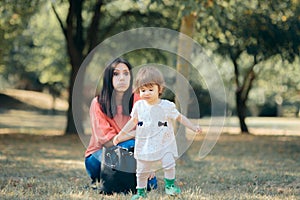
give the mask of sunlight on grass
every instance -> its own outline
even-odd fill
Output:
[[[59,168],[60,166],[63,169],[83,169],[81,168],[85,166],[84,165],[83,161],[74,160],[56,159],[50,159],[52,160],[46,159],[39,159],[36,163],[37,166],[41,164],[46,166],[51,165],[55,166]]]
[[[199,149],[204,139],[203,135],[197,136],[187,152],[192,161],[184,162],[178,159],[176,170],[176,181],[183,193],[174,199],[224,200],[231,199],[243,199],[250,200],[254,199],[297,200],[300,196],[300,150],[300,137],[238,135],[222,134],[216,145],[207,157],[201,159],[197,159]],[[121,200],[130,199],[131,195],[117,194],[110,196],[101,195],[98,191],[88,187],[90,182],[84,167],[84,148],[78,136],[44,136],[14,134],[10,135],[0,135],[0,193],[1,199],[117,199]],[[170,199],[164,192],[163,173],[161,169],[157,172],[158,184],[158,190],[148,192],[148,199]]]
[[[0,92],[3,94],[5,94],[15,98],[26,104],[30,105],[35,106],[42,109],[52,109],[53,100],[51,95],[49,94],[34,91],[24,90],[11,89],[7,89]],[[54,108],[58,110],[65,110],[68,108],[68,104],[66,100],[60,98],[56,98],[55,105],[54,103]]]

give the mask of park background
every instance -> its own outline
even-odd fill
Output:
[[[0,144],[0,196],[6,199],[69,199],[112,198],[125,199],[129,196],[117,195],[107,197],[98,194],[87,187],[89,181],[85,172],[83,158],[85,147],[77,134],[70,105],[74,80],[79,67],[90,51],[107,38],[127,30],[144,27],[158,27],[171,29],[186,34],[203,47],[210,58],[216,65],[223,80],[226,92],[227,106],[225,124],[223,132],[211,153],[203,159],[199,160],[197,155],[205,136],[197,136],[184,158],[178,162],[178,172],[179,184],[184,188],[183,199],[300,199],[300,140],[299,136],[300,84],[300,62],[299,58],[300,24],[300,0],[247,1],[233,0],[181,1],[159,0],[138,1],[130,0],[103,1],[99,0],[83,1],[47,1],[35,0],[31,1],[5,0],[0,2]],[[188,116],[203,126],[207,130],[211,113],[210,95],[205,83],[186,60],[166,52],[155,49],[140,49],[124,55],[135,67],[150,62],[171,66],[188,79],[193,87],[200,107],[200,116],[193,112],[193,107],[188,108]],[[178,53],[190,53],[188,45],[181,49],[182,41],[178,41]],[[165,97],[174,101],[175,95],[170,91],[166,91]],[[160,188],[153,198],[166,198]]]

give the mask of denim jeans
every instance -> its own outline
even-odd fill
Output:
[[[96,181],[100,182],[101,163],[102,153],[102,149],[99,150],[85,158],[85,164],[86,170],[89,176],[92,180],[92,183],[95,183]],[[129,148],[134,147],[135,143],[135,141],[136,140],[132,139],[120,143],[117,145],[125,148]],[[148,180],[148,187],[147,185],[148,190],[157,188],[157,181],[156,177],[152,178],[154,179]]]
[[[92,183],[95,183],[96,181],[100,182],[100,176],[101,164],[99,160],[92,154],[85,158],[85,164],[86,170],[89,176],[92,180]],[[95,154],[96,153],[101,155],[102,151],[103,150],[98,150],[98,151],[93,154]]]

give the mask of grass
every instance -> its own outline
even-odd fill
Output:
[[[52,115],[51,111],[52,105],[51,96],[29,91],[8,90],[0,94],[1,107],[0,112],[0,199],[32,199],[36,200],[51,199],[130,199],[130,195],[115,194],[111,196],[102,195],[88,187],[90,182],[85,170],[84,161],[84,154],[85,148],[77,135],[67,136],[62,135],[66,121],[64,112],[66,108],[65,101],[57,101],[55,107],[57,111],[57,115]],[[212,151],[204,159],[198,160],[197,155],[204,138],[202,135],[196,137],[187,153],[191,159],[184,162],[181,160],[177,161],[176,171],[177,175],[177,183],[182,189],[182,194],[175,198],[166,197],[163,190],[163,175],[161,171],[157,172],[159,189],[148,194],[148,199],[206,199],[210,200],[259,199],[279,200],[284,199],[292,200],[300,199],[300,154],[299,119],[270,119],[254,118],[248,120],[249,125],[255,128],[254,135],[222,134]],[[228,118],[224,130],[233,134],[237,123],[232,118]],[[209,122],[204,119],[201,123],[205,128]],[[273,133],[282,135],[274,136]]]
[[[177,161],[177,183],[181,186],[183,193],[174,199],[272,199],[300,199],[300,137],[284,136],[263,136],[222,134],[217,144],[209,155],[201,160],[196,158],[204,136],[198,136],[188,151],[191,160],[184,163]],[[102,195],[88,187],[90,181],[85,171],[83,157],[85,148],[77,136],[45,136],[26,134],[0,134],[0,193],[1,199],[130,199],[130,195],[119,195],[108,196]],[[148,193],[148,199],[171,199],[163,193],[162,171],[157,172],[159,183],[159,190]]]

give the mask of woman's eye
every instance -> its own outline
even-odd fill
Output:
[[[113,76],[118,76],[120,74],[117,72],[113,72]]]
[[[125,72],[124,75],[127,76],[129,75],[129,72]]]

